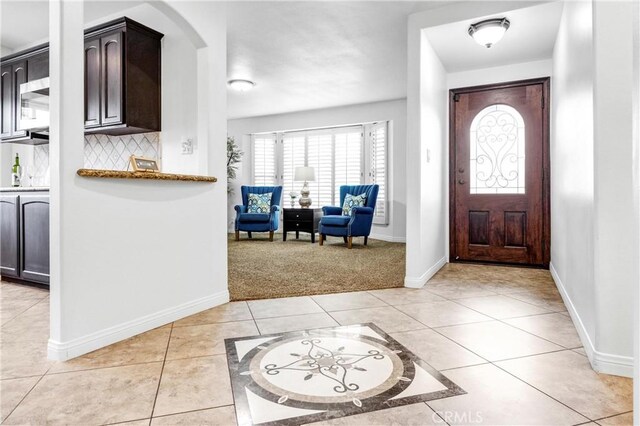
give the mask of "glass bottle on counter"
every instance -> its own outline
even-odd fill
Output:
[[[12,168],[12,186],[15,187],[19,187],[21,183],[22,168],[21,168],[19,156],[20,155],[16,154],[15,162]]]

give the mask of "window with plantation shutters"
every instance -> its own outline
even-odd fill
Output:
[[[335,200],[334,205],[339,205],[340,201],[340,186],[345,185],[356,185],[362,183],[362,169],[363,131],[361,127],[348,129],[336,133],[335,138],[335,162],[334,160],[335,170],[334,188]],[[356,196],[361,194],[352,194]]]
[[[381,224],[388,224],[387,160],[388,122],[378,122],[358,125],[319,129],[253,135],[254,151],[254,185],[283,185],[284,207],[289,206],[290,192],[299,194],[303,183],[294,181],[295,169],[302,166],[314,167],[316,180],[309,183],[312,207],[336,206],[340,205],[340,185],[358,185],[367,183],[378,184],[380,188],[375,212],[374,223]]]
[[[305,138],[303,134],[291,133],[286,133],[280,139],[282,142],[282,167],[281,180],[283,187],[283,200],[290,200],[290,192],[296,192],[298,195],[302,185],[294,182],[295,167],[305,166],[305,161],[306,152],[305,143]]]
[[[276,134],[261,134],[257,135],[253,135],[253,177],[254,185],[261,186],[271,186],[276,185],[277,181],[276,162]]]
[[[334,205],[333,188],[333,175],[334,171],[333,156],[333,134],[329,131],[307,132],[307,165],[314,168],[316,180],[309,183],[311,199],[316,206]]]
[[[380,122],[369,125],[368,152],[368,159],[369,169],[367,182],[373,184],[379,184],[379,189],[378,196],[375,210],[374,223],[381,224],[388,224],[387,199],[387,146],[388,122]]]

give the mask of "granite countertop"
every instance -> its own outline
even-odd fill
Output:
[[[110,170],[88,169],[79,169],[77,172],[78,175],[83,177],[98,178],[133,179],[156,180],[182,181],[201,182],[217,182],[217,178],[208,176],[189,175],[152,172],[142,172],[122,171]]]
[[[0,187],[0,192],[34,192],[49,191],[49,187]]]

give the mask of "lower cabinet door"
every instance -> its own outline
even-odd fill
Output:
[[[49,237],[49,197],[41,195],[20,195],[20,201],[21,243],[20,252],[20,261],[21,267],[20,274],[20,278],[26,280],[45,284],[49,284],[50,278]]]
[[[19,195],[0,195],[0,275],[7,277],[19,277],[19,267]]]

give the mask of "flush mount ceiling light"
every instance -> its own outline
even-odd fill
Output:
[[[244,92],[251,90],[255,85],[255,83],[249,80],[241,79],[234,79],[228,81],[228,85],[233,89],[237,91]]]
[[[505,18],[495,18],[486,20],[470,25],[468,33],[477,43],[488,48],[492,47],[493,45],[501,40],[507,30],[510,26],[510,21]]]

